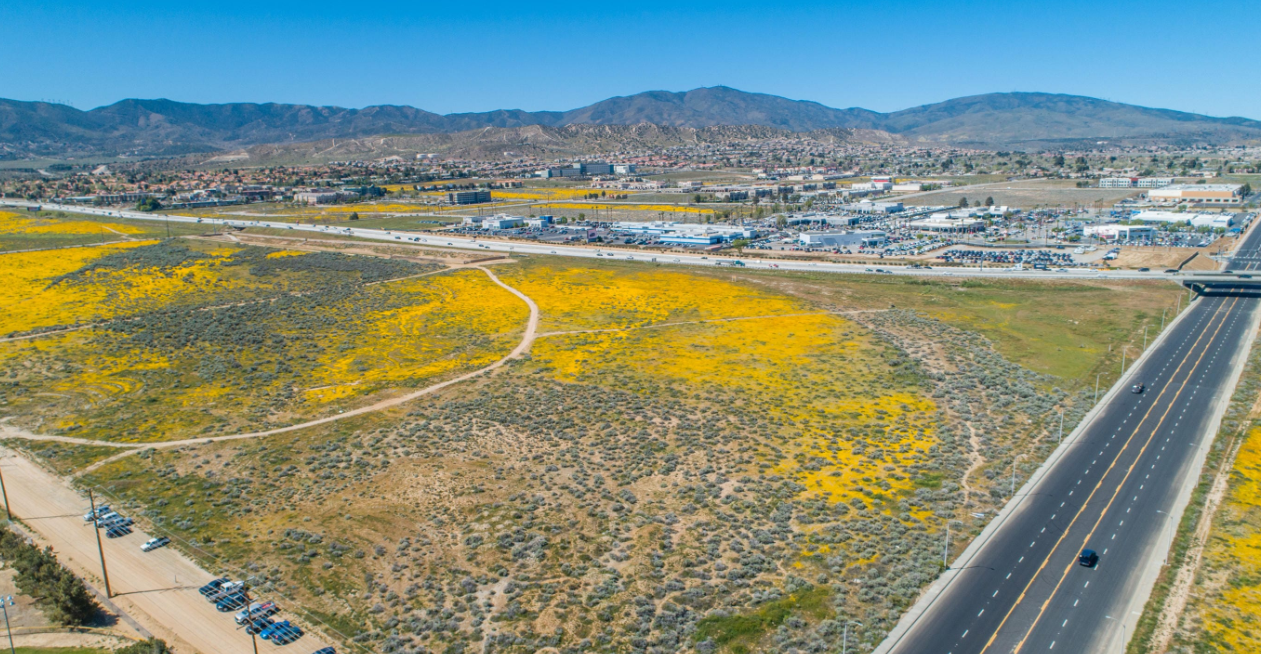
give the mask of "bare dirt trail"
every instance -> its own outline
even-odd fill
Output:
[[[523,301],[529,309],[529,318],[521,341],[509,354],[487,366],[421,389],[339,414],[275,429],[231,435],[140,444],[118,444],[129,449],[84,468],[79,474],[90,472],[106,464],[147,448],[167,449],[191,444],[227,441],[256,438],[309,428],[393,407],[495,370],[528,352],[537,336],[540,313],[537,305],[531,298],[503,282],[486,267],[476,266],[497,284]],[[105,443],[88,439],[75,439],[67,437],[39,436],[10,431],[6,435],[33,440],[57,440],[61,442],[89,445],[100,445]]]
[[[113,603],[151,632],[171,644],[180,652],[200,652],[204,654],[236,654],[252,651],[250,638],[234,624],[231,614],[219,612],[198,593],[197,588],[213,577],[175,549],[164,548],[144,554],[138,546],[150,537],[138,530],[131,535],[117,539],[101,539],[113,593]],[[81,519],[89,504],[63,480],[10,450],[0,448],[0,464],[4,469],[5,483],[13,514],[55,551],[63,564],[97,588],[104,590],[94,530]],[[311,652],[327,644],[315,634],[309,633],[287,649]],[[266,641],[258,640],[259,652],[287,651]]]

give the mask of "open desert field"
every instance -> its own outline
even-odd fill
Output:
[[[1061,416],[1068,431],[1088,409],[1096,372],[1109,382],[1123,344],[1135,349],[1177,302],[1178,288],[1166,284],[891,279],[763,272],[722,272],[541,257],[482,264],[434,256],[401,257],[365,248],[287,248],[285,241],[179,238],[46,253],[0,254],[10,284],[0,346],[0,402],[7,445],[123,507],[207,570],[253,576],[259,592],[282,599],[327,636],[356,651],[621,651],[642,646],[668,651],[770,651],[839,647],[841,622],[858,620],[847,641],[854,651],[870,651],[940,570],[946,526],[956,552],[979,530],[1053,447]]]

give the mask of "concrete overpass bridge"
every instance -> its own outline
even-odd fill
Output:
[[[1191,290],[1198,296],[1236,296],[1261,297],[1261,272],[1224,270],[1226,271],[1184,272],[1176,278],[1182,286]],[[1241,259],[1237,257],[1232,263],[1238,263]]]

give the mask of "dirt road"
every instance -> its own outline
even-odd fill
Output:
[[[117,539],[102,539],[115,604],[147,629],[174,646],[180,653],[235,654],[252,651],[251,638],[236,626],[230,613],[220,613],[199,594],[197,589],[214,577],[174,549],[165,548],[144,554],[139,548],[150,536],[138,530],[133,534]],[[0,448],[0,458],[6,490],[15,516],[52,546],[63,564],[98,588],[104,588],[95,538],[90,527],[82,519],[89,503],[61,479],[8,449]],[[292,645],[280,647],[259,639],[259,652],[306,654],[327,645],[309,632]]]

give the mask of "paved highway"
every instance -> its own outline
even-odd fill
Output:
[[[877,651],[894,653],[1005,654],[1017,652],[1119,652],[1153,580],[1150,573],[1164,559],[1184,485],[1196,477],[1200,463],[1197,453],[1212,437],[1213,427],[1232,391],[1238,364],[1256,326],[1257,298],[1235,296],[1208,296],[1198,299],[1140,363],[1118,391],[1108,397],[1093,418],[1058,454],[1058,458],[997,522],[986,541],[977,543],[942,578],[949,581],[939,593],[931,591],[903,620]],[[1231,269],[1255,270],[1261,250],[1261,230],[1253,229],[1235,256]],[[1078,565],[1077,554],[1086,547],[1097,551],[1101,558],[1094,569]],[[1144,393],[1132,394],[1128,384],[1145,383]]]
[[[0,204],[17,207],[41,206],[45,209],[159,222],[200,223],[210,226],[257,227],[308,233],[335,234],[367,239],[487,252],[552,255],[583,258],[607,258],[697,266],[734,265],[735,257],[705,253],[693,254],[643,252],[601,247],[503,241],[490,239],[449,236],[444,234],[292,223],[279,221],[219,219],[79,206],[73,206],[10,200],[1,200]],[[1014,270],[1010,267],[914,269],[900,266],[891,266],[874,261],[870,264],[845,264],[821,262],[776,260],[739,257],[745,267],[802,271],[845,273],[902,274],[922,276],[1017,277],[1073,279],[1169,279],[1176,276],[1157,271],[1101,271],[1082,269],[1065,269],[1061,272],[1050,271]]]

